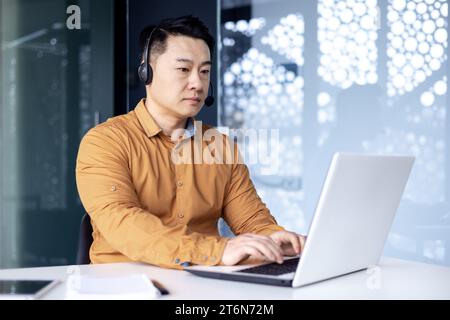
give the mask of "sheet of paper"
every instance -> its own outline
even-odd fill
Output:
[[[119,276],[111,276],[105,277],[85,275],[72,275],[68,277],[67,282],[66,299],[122,299],[145,300],[160,298],[160,292],[153,284],[146,274],[131,274],[131,275]]]

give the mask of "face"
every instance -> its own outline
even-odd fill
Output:
[[[185,36],[169,36],[167,40],[167,47],[165,52],[154,59],[151,63],[153,71],[153,79],[151,84],[147,88],[147,94],[153,101],[159,111],[180,119],[185,119],[196,115],[201,109],[208,92],[210,77],[211,61],[209,49],[207,45],[203,40],[192,38]]]

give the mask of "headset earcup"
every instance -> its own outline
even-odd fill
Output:
[[[139,78],[142,82],[147,83],[147,70],[146,65],[147,64],[143,63],[139,66],[138,70],[138,74]]]
[[[144,63],[140,65],[138,69],[138,74],[141,81],[147,85],[151,84],[153,76],[153,72],[152,67],[148,64],[144,64]]]

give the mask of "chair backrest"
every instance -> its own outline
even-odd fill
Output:
[[[78,249],[76,263],[79,264],[90,264],[89,250],[93,241],[92,233],[93,231],[89,216],[88,214],[84,214],[81,221],[79,238],[78,245]]]

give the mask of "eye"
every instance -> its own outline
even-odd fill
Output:
[[[187,68],[178,68],[176,69],[184,73],[185,73],[189,72],[189,69]]]
[[[202,70],[201,73],[204,74],[205,74],[205,75],[210,73],[210,70],[206,69],[208,70]]]

